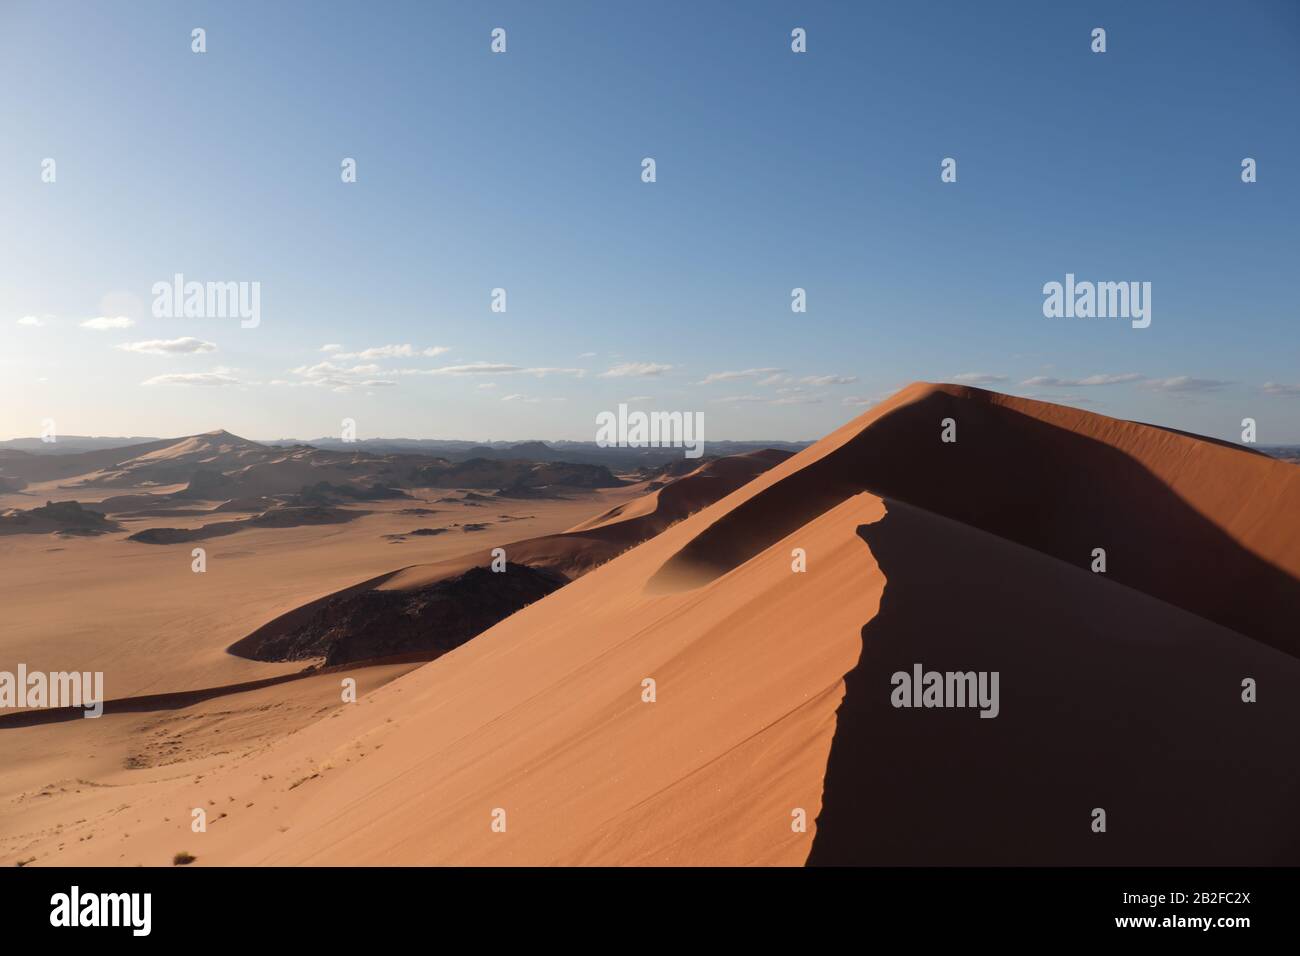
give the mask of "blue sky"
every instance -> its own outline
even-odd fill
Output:
[[[374,3],[2,3],[0,12],[0,438],[35,435],[47,417],[65,434],[187,434],[219,427],[260,439],[338,434],[341,418],[355,418],[359,437],[594,439],[596,414],[628,399],[652,409],[704,411],[707,439],[817,438],[911,380],[961,381],[1236,440],[1243,416],[1258,420],[1260,442],[1300,442],[1299,185],[1300,3]],[[1152,324],[1044,317],[1042,286],[1069,273],[1083,280],[1152,282]],[[248,329],[232,318],[154,318],[151,286],[179,272],[189,280],[260,282],[261,324]],[[1241,183],[1241,158],[1257,159],[1258,183]],[[790,52],[792,28],[807,29],[808,53]],[[940,183],[942,158],[957,159],[958,182]],[[491,289],[507,289],[507,313],[489,311]],[[790,311],[791,288],[807,289],[808,312]],[[507,30],[507,53],[489,52],[492,28]],[[357,159],[358,182],[340,182],[342,158]],[[1107,29],[1107,53],[1090,52],[1090,31]],[[132,320],[127,328],[84,328],[93,318]],[[191,53],[192,28],[207,30],[207,53]],[[657,183],[641,182],[642,158],[656,159]],[[56,160],[56,182],[41,182],[43,159]]]

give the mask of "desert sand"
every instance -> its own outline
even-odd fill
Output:
[[[1248,864],[1300,862],[1300,637],[1300,474],[1293,465],[1199,437],[965,387],[916,383],[794,457],[759,463],[722,459],[692,483],[587,490],[581,498],[512,503],[525,518],[478,533],[386,540],[442,516],[396,516],[410,501],[359,502],[371,514],[337,525],[242,530],[207,542],[221,574],[190,575],[187,549],[102,536],[67,540],[20,534],[0,538],[7,593],[2,657],[44,667],[101,667],[130,695],[179,691],[291,673],[303,662],[255,662],[226,650],[303,607],[350,588],[413,591],[487,559],[490,546],[563,573],[570,582],[435,660],[341,669],[176,707],[25,726],[0,724],[0,863],[167,866],[183,850],[200,865],[641,864]],[[1001,672],[1000,714],[993,720],[963,709],[909,710],[890,706],[890,674],[915,665]],[[340,702],[340,682],[357,679],[357,703]],[[1242,679],[1258,681],[1259,701],[1242,703]],[[958,442],[940,442],[942,419],[955,419]],[[1108,832],[1091,832],[1093,808],[1106,809]],[[206,809],[207,832],[191,831],[193,809]],[[1090,570],[1096,547],[1106,549],[1107,573]],[[728,475],[723,495],[697,487]]]

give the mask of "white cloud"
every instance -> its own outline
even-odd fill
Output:
[[[502,397],[501,400],[507,402],[513,402],[515,401],[527,403],[538,403],[542,400],[535,397],[531,397],[521,394],[511,394]]]
[[[1143,387],[1167,393],[1190,393],[1215,391],[1232,384],[1231,382],[1182,376],[1172,377],[1173,378],[1145,380]]]
[[[1264,393],[1277,397],[1300,397],[1300,384],[1286,384],[1267,382],[1262,386]]]
[[[334,353],[334,357],[341,359],[356,359],[367,360],[393,358],[435,357],[450,351],[449,347],[438,346],[419,349],[409,344],[401,344],[373,347],[351,353],[344,353],[339,350],[342,346],[326,346],[321,349]]]
[[[952,376],[952,383],[974,386],[991,385],[1007,381],[1008,376],[974,372],[968,372]]]
[[[185,386],[202,386],[209,387],[239,385],[245,384],[233,374],[234,370],[225,368],[218,368],[210,372],[160,374],[141,383],[146,386],[170,385]]]
[[[586,374],[586,369],[553,367],[525,367],[503,363],[478,362],[460,365],[439,367],[430,369],[403,369],[397,374],[438,375],[462,376],[473,375],[504,375],[525,374],[537,377],[545,377],[549,375],[568,375],[580,378]]]
[[[1142,380],[1142,376],[1136,373],[1122,373],[1120,374],[1100,374],[1089,376],[1079,380],[1078,384],[1084,386],[1094,386],[1131,383]]]
[[[15,320],[17,325],[30,327],[41,327],[45,324],[38,316],[28,315]]]
[[[533,375],[540,378],[550,375],[568,375],[576,377],[584,377],[586,373],[586,369],[555,367],[531,367],[522,370],[522,374],[526,374]]]
[[[758,379],[757,384],[762,387],[808,385],[819,387],[850,384],[858,380],[856,376],[833,375],[810,375],[799,377],[789,375],[781,368],[751,368],[753,369],[736,370],[711,373],[697,384],[704,385],[746,379]]]
[[[379,366],[369,365],[360,365],[349,368],[338,365],[331,361],[327,360],[310,366],[300,366],[290,370],[295,374],[308,379],[316,379],[334,375],[353,374],[367,374],[377,370]]]
[[[396,385],[396,381],[368,377],[384,371],[379,365],[371,363],[350,366],[339,365],[329,359],[310,366],[302,366],[292,369],[291,373],[301,377],[302,381],[296,384],[328,388],[337,392],[348,392],[354,388],[369,387],[391,387]]]
[[[80,327],[99,331],[132,328],[135,324],[134,320],[124,316],[112,317],[101,317],[86,320],[80,323]]]
[[[756,368],[750,369],[718,372],[707,375],[699,384],[704,385],[721,382],[775,375],[784,370],[777,368]]]
[[[602,377],[612,378],[617,377],[657,377],[673,369],[673,365],[645,362],[626,362],[614,366],[599,375]]]
[[[165,340],[150,340],[116,345],[117,349],[141,354],[164,355],[195,354],[216,351],[216,344],[191,337],[182,337],[177,339]]]
[[[749,403],[760,403],[766,401],[762,396],[749,394],[745,395],[739,395],[722,397],[712,400],[717,403],[724,404]]]
[[[443,375],[461,376],[466,375],[497,374],[516,374],[524,371],[524,367],[502,363],[477,362],[453,366],[445,366],[431,369],[417,370],[411,370],[410,374]]]
[[[342,344],[332,343],[321,346],[320,351],[326,353],[330,353],[341,352],[343,348]]]
[[[859,379],[855,376],[829,375],[815,375],[813,376],[807,376],[800,380],[802,383],[820,387],[835,385],[842,385],[856,383]]]
[[[1142,376],[1136,373],[1123,373],[1121,374],[1096,374],[1080,379],[1061,378],[1046,376],[1036,376],[1022,382],[1022,386],[1037,387],[1061,387],[1100,386],[1138,382],[1142,381]]]

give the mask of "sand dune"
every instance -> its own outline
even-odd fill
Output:
[[[1300,647],[1296,646],[1299,492],[1294,466],[1192,436],[972,389],[919,384],[586,573],[454,650],[281,739],[191,776],[114,781],[112,792],[76,795],[81,824],[46,814],[38,826],[4,834],[1,853],[47,863],[162,864],[184,848],[202,864],[393,864],[1300,863],[1300,759],[1293,741],[1300,718]],[[1001,673],[1000,714],[984,720],[973,710],[893,708],[890,674],[915,666]],[[662,501],[615,508],[555,539],[603,540],[655,515]],[[373,578],[358,589],[409,589],[441,573],[434,565]],[[206,834],[190,833],[188,809],[220,798],[234,809]],[[536,552],[539,560],[576,561],[553,541]],[[129,826],[105,826],[98,811],[120,806]],[[941,419],[957,421],[958,443],[940,443]],[[1106,548],[1108,573],[1090,571],[1092,548]],[[1259,681],[1258,703],[1241,702],[1242,679]],[[1108,832],[1091,832],[1093,809],[1106,809]]]

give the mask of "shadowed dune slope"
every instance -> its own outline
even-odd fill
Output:
[[[862,659],[846,677],[810,864],[955,865],[1251,865],[1300,863],[1300,757],[1292,741],[1300,722],[1300,661],[1131,589],[1109,587],[1096,577],[1012,543],[893,500],[881,521],[858,528],[887,581],[879,612],[862,628]],[[938,671],[999,671],[999,716],[984,720],[975,709],[893,708],[891,674],[920,665]],[[1242,703],[1242,681],[1249,676],[1270,689],[1253,704]],[[1106,811],[1106,833],[1091,831],[1093,809]]]

